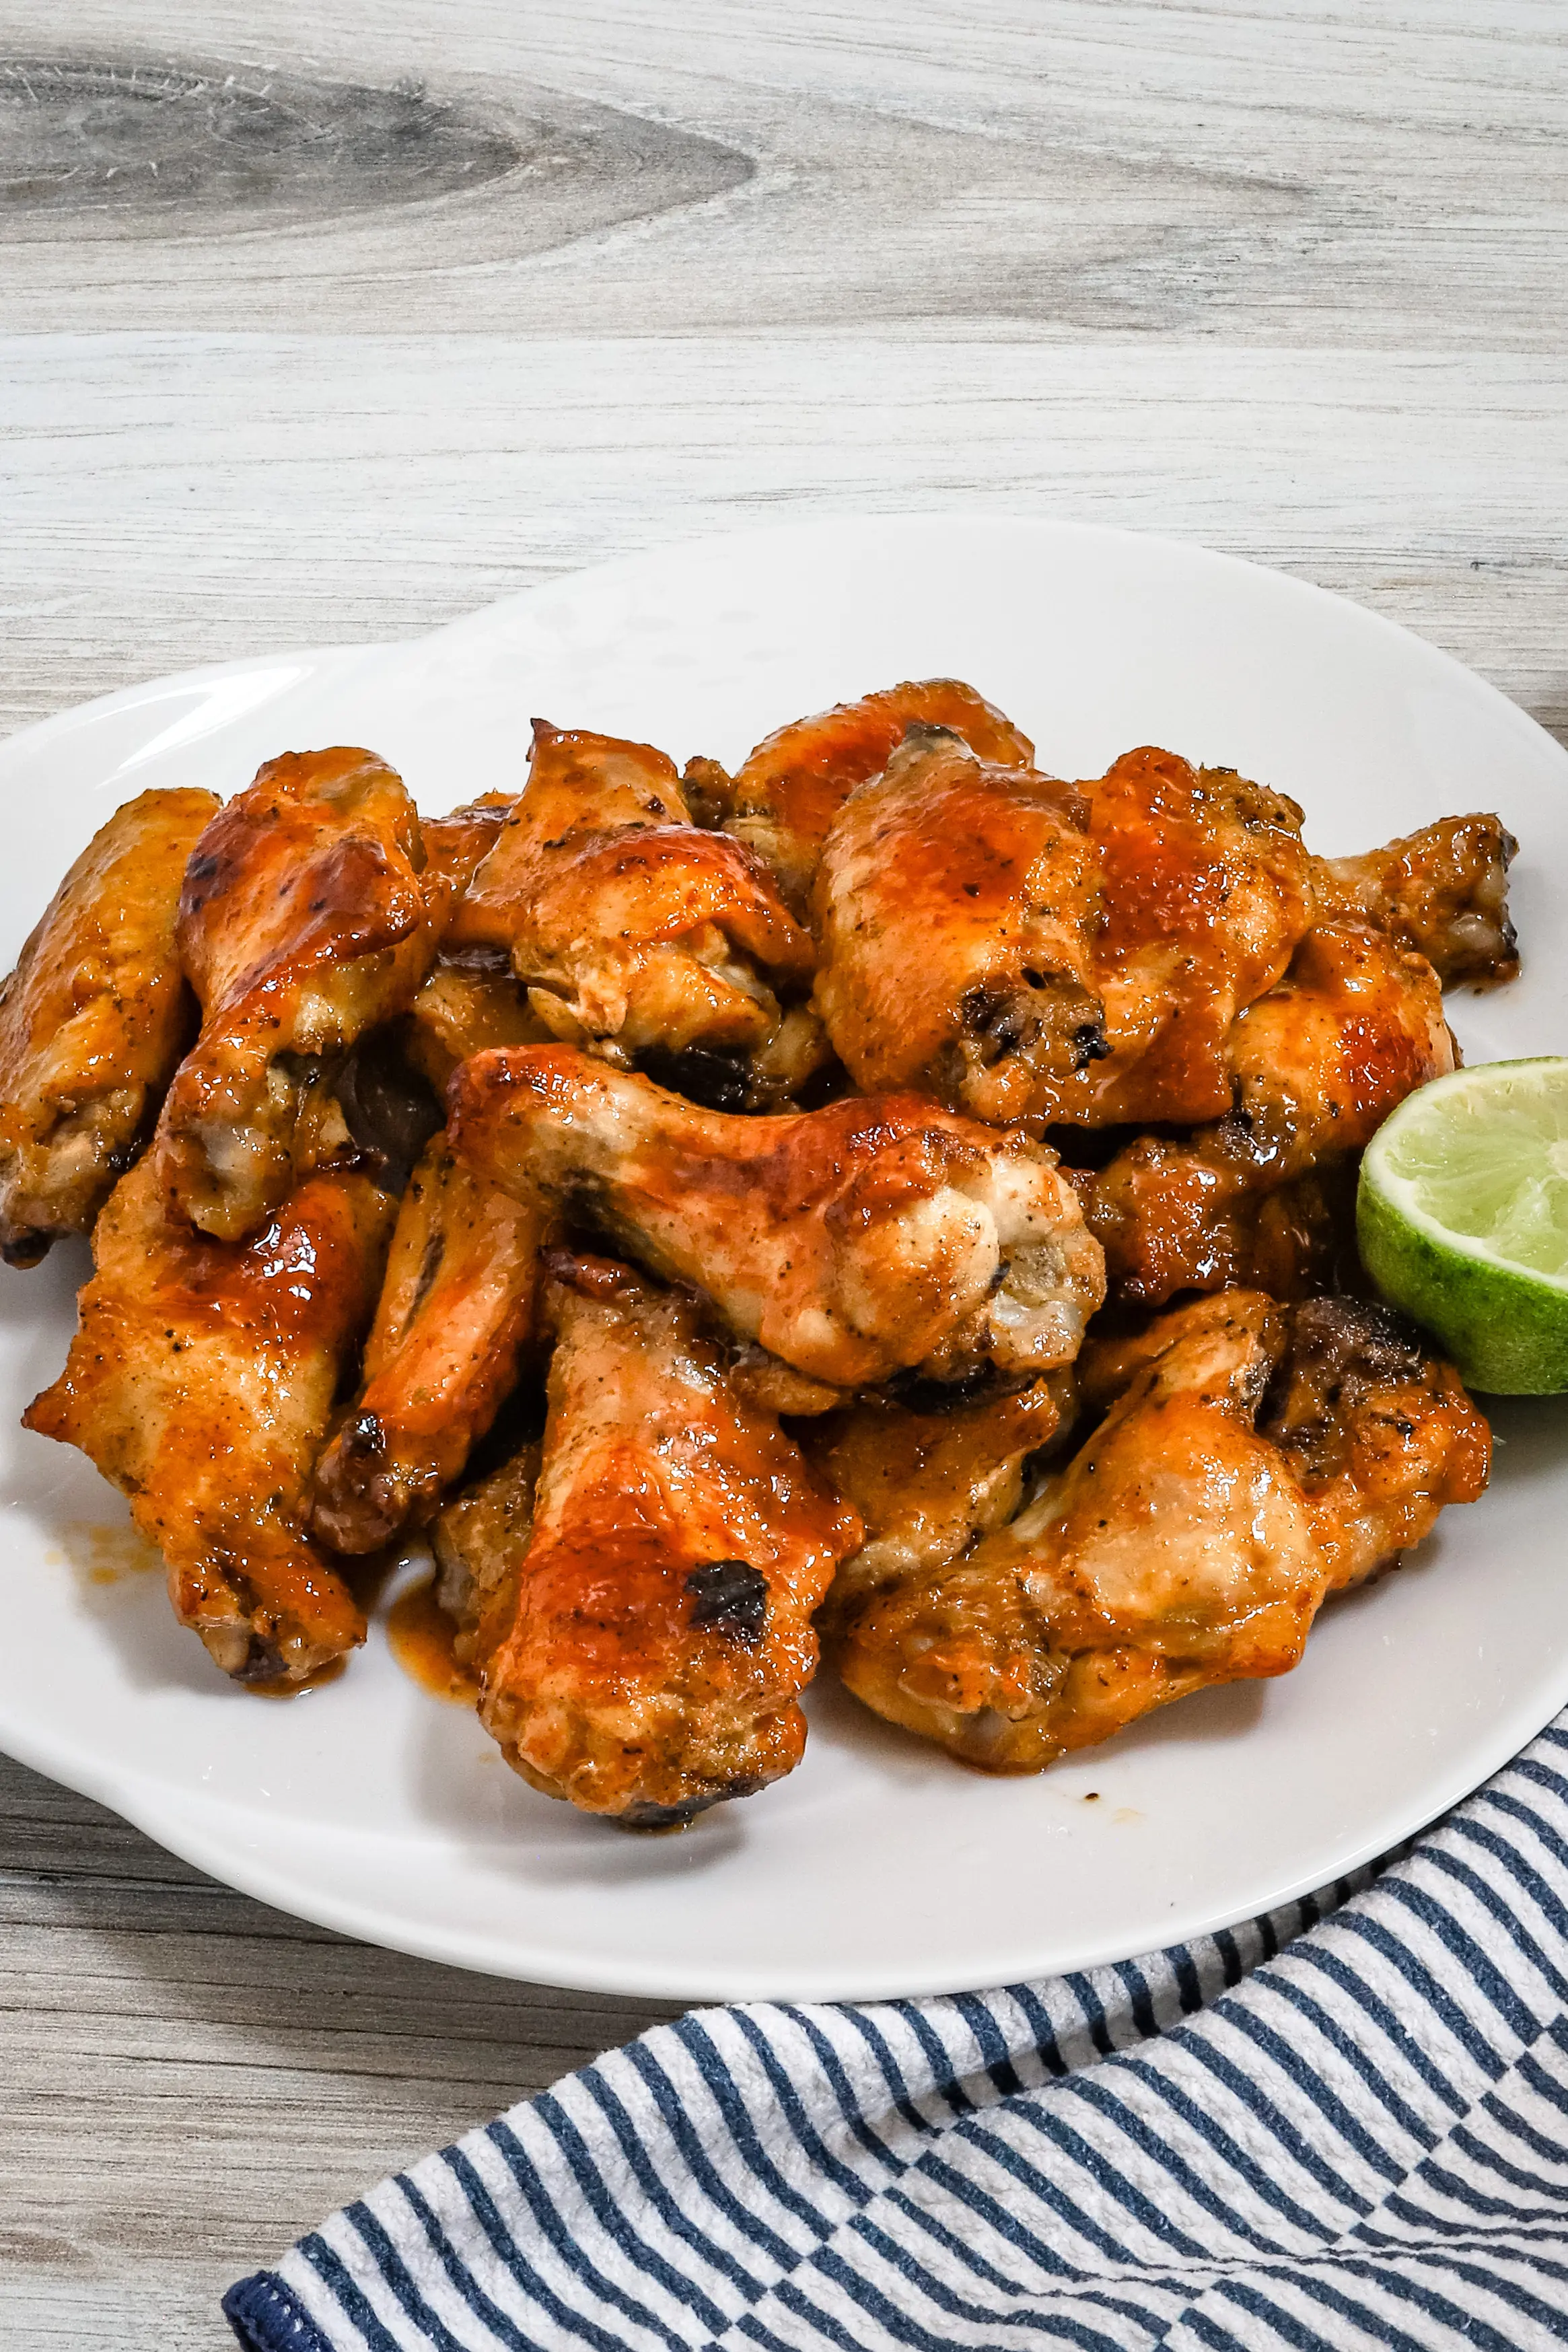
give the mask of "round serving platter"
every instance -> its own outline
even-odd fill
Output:
[[[1480,1504],[1451,1513],[1401,1571],[1327,1608],[1294,1675],[1186,1700],[1037,1778],[989,1780],[879,1723],[826,1685],[810,1695],[808,1754],[792,1779],[672,1838],[634,1839],[573,1813],[515,1780],[470,1714],[428,1696],[395,1664],[379,1624],[340,1681],[279,1705],[229,1686],[174,1619],[121,1501],[79,1455],[18,1428],[16,1417],[63,1360],[88,1252],[72,1245],[33,1272],[0,1275],[0,1445],[5,1449],[0,1748],[116,1810],[174,1853],[275,1906],[351,1934],[473,1969],[595,1990],[690,1999],[893,1997],[991,1984],[1109,1961],[1220,1927],[1326,1882],[1411,1833],[1477,1784],[1568,1703],[1568,1400],[1500,1405],[1496,1477]],[[1512,990],[1449,1001],[1468,1059],[1562,1050],[1568,989],[1568,755],[1487,684],[1403,630],[1304,583],[1188,546],[1087,527],[946,517],[816,522],[692,542],[570,576],[403,646],[282,656],[198,671],[107,698],[0,744],[9,852],[0,877],[0,952],[8,963],[67,865],[118,802],[150,785],[202,782],[227,794],[279,750],[362,741],[395,763],[430,812],[520,782],[531,714],[731,760],[782,720],[903,677],[956,673],[1005,706],[1055,773],[1089,776],[1143,740],[1258,776],[1303,802],[1313,847],[1341,853],[1471,807],[1498,809],[1522,843],[1513,892],[1526,973]]]

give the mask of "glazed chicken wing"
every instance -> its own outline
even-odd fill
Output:
[[[763,868],[738,842],[692,824],[674,764],[649,746],[536,723],[528,786],[459,906],[449,933],[451,949],[505,950],[538,1017],[558,1036],[625,1061],[653,1055],[672,1071],[688,1060],[699,1081],[725,1074],[744,1092],[745,1063],[776,1038],[784,1018],[777,992],[805,993],[814,967],[811,941],[783,904]]]
[[[35,1265],[60,1234],[88,1231],[155,1111],[195,1024],[174,945],[175,913],[187,857],[220,803],[205,790],[146,792],[120,808],[71,866],[0,992],[0,1252],[12,1265]]]
[[[1233,1291],[1185,1313],[1166,1346],[1142,1369],[1089,1440],[1030,1507],[950,1566],[913,1576],[874,1596],[839,1639],[837,1660],[847,1686],[880,1715],[940,1741],[970,1762],[1005,1771],[1038,1769],[1065,1751],[1100,1740],[1148,1709],[1209,1684],[1285,1673],[1298,1662],[1328,1577],[1308,1504],[1289,1467],[1254,1423],[1287,1338],[1283,1317],[1260,1294]]]
[[[908,1096],[844,1100],[810,1113],[756,1118],[710,1112],[567,1049],[528,1048],[478,1056],[453,1081],[450,1130],[455,1147],[487,1181],[518,1190],[535,1185],[571,1213],[593,1218],[657,1274],[700,1286],[733,1331],[813,1380],[845,1388],[878,1382],[912,1366],[952,1379],[990,1364],[1020,1379],[1070,1361],[1102,1293],[1101,1258],[1052,1152],[1017,1134],[985,1129]]]
[[[863,1091],[913,1087],[973,1117],[1003,1126],[1055,1101],[1066,1081],[1108,1050],[1090,970],[1090,917],[1099,913],[1099,893],[1085,832],[1087,806],[1073,790],[1022,766],[985,765],[955,733],[922,726],[908,732],[882,773],[852,792],[827,834],[813,897],[821,959],[814,1000],[834,1048]]]
[[[1090,1340],[1079,1365],[1083,1396],[1099,1426],[1018,1516],[966,1550],[881,1573],[862,1606],[828,1613],[838,1664],[848,1686],[879,1713],[994,1769],[1038,1769],[1062,1752],[1097,1742],[1153,1706],[1213,1683],[1277,1675],[1295,1665],[1323,1595],[1364,1578],[1429,1531],[1445,1503],[1474,1500],[1487,1483],[1489,1433],[1449,1366],[1428,1354],[1412,1328],[1384,1308],[1344,1298],[1318,1298],[1284,1312],[1257,1291],[1235,1289],[1178,1307],[1131,1338]],[[858,1563],[841,1570],[840,1589],[853,1593]]]
[[[1281,1451],[1305,1493],[1332,1591],[1360,1582],[1428,1534],[1445,1505],[1476,1500],[1489,1482],[1490,1428],[1467,1394],[1453,1366],[1429,1353],[1414,1326],[1384,1306],[1346,1297],[1324,1297],[1304,1301],[1291,1315],[1289,1343],[1260,1426]]]
[[[511,1763],[533,1786],[634,1827],[674,1827],[717,1801],[749,1794],[790,1770],[802,1754],[805,1727],[797,1702],[817,1663],[811,1621],[838,1560],[859,1538],[856,1517],[821,1487],[777,1422],[746,1406],[728,1384],[721,1354],[700,1331],[695,1305],[604,1260],[572,1258],[555,1255],[545,1309],[556,1333],[542,1458],[510,1630],[483,1657],[481,1717]]]
[[[1431,962],[1443,984],[1484,986],[1510,981],[1520,971],[1516,936],[1508,913],[1508,869],[1519,845],[1494,814],[1478,814],[1442,820],[1364,856],[1314,862],[1314,885],[1321,912],[1358,917],[1384,929],[1400,944]]]
[[[1331,1226],[1344,1214],[1344,1192],[1335,1176],[1412,1089],[1453,1067],[1453,1049],[1433,968],[1381,930],[1353,919],[1320,923],[1303,940],[1285,980],[1237,1016],[1226,1048],[1229,1112],[1189,1140],[1141,1137],[1098,1172],[1079,1177],[1091,1226],[1104,1246],[1113,1296],[1158,1305],[1185,1288],[1211,1289],[1259,1276],[1289,1221],[1305,1219],[1332,1248]]]
[[[1234,1016],[1279,979],[1311,917],[1310,866],[1295,804],[1226,771],[1196,771],[1173,754],[1147,748],[1126,754],[1099,781],[1073,788],[975,759],[950,737],[917,730],[878,777],[846,798],[826,835],[815,892],[822,958],[815,999],[836,1048],[860,1086],[913,1084],[972,1115],[1002,1124],[1192,1122],[1221,1115],[1230,1102],[1226,1045]]]
[[[189,862],[176,931],[182,961],[202,1003],[202,1031],[170,1088],[154,1148],[159,1173],[174,1206],[204,1232],[226,1241],[242,1238],[281,1202],[310,1160],[309,1113],[321,1097],[321,1069],[370,1028],[405,1010],[434,954],[435,922],[421,888],[422,843],[415,809],[396,774],[368,751],[342,748],[276,759],[207,825]]]
[[[169,1213],[153,1162],[144,1158],[119,1184],[94,1230],[95,1273],[80,1296],[80,1324],[64,1372],[25,1415],[26,1426],[80,1448],[129,1498],[136,1527],[164,1551],[174,1612],[199,1634],[218,1666],[242,1682],[299,1681],[363,1641],[363,1614],[342,1578],[308,1535],[309,1483],[343,1366],[371,1313],[395,1204],[363,1174],[323,1170],[306,1180],[250,1240],[237,1244],[213,1241]]]
[[[845,800],[856,786],[880,773],[910,728],[937,728],[957,734],[984,763],[1028,769],[1034,747],[1002,712],[966,685],[952,678],[903,683],[784,726],[754,747],[732,780],[714,761],[693,761],[688,771],[703,823],[721,824],[762,857],[790,907],[805,913],[824,842]]]
[[[1236,1014],[1279,981],[1312,917],[1310,862],[1300,838],[1301,811],[1289,800],[1227,770],[1194,769],[1175,754],[1147,747],[1126,753],[1100,779],[1079,787],[1089,802],[1089,834],[1102,891],[1091,982],[1104,1002],[1105,1055],[1083,1065],[1040,1110],[1049,1118],[1093,1127],[1127,1122],[1193,1124],[1222,1116],[1231,1104],[1228,1036]]]
[[[1003,1394],[944,1403],[940,1399],[911,1406],[884,1393],[815,1423],[802,1440],[809,1459],[864,1522],[864,1542],[836,1577],[822,1622],[846,1622],[875,1591],[951,1561],[974,1537],[1011,1519],[1021,1501],[1026,1465],[1050,1444],[1072,1417],[1071,1375],[1059,1371]]]
[[[539,1255],[549,1216],[538,1196],[516,1198],[482,1182],[439,1136],[430,1144],[402,1200],[381,1297],[365,1350],[361,1398],[316,1467],[313,1522],[317,1534],[338,1550],[355,1555],[378,1548],[408,1524],[426,1520],[489,1426],[517,1376],[520,1358],[531,1332]]]

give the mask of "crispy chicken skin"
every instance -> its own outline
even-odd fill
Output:
[[[1051,1119],[1094,1127],[1128,1122],[1191,1124],[1222,1116],[1231,1106],[1228,1036],[1236,1015],[1280,980],[1312,918],[1310,860],[1300,839],[1301,812],[1293,802],[1228,770],[1195,769],[1174,753],[1146,746],[1123,754],[1101,778],[1079,787],[1089,803],[1088,831],[1101,889],[1090,983],[1103,1002],[1106,1054],[1081,1065],[1038,1108]]]
[[[973,1117],[1002,1126],[1055,1103],[1065,1082],[1108,1050],[1090,968],[1090,917],[1100,914],[1097,879],[1086,835],[1087,805],[1075,790],[1021,766],[985,765],[956,733],[921,726],[909,731],[882,772],[850,793],[826,836],[813,897],[820,963],[814,1001],[833,1046],[862,1090],[915,1087]]]
[[[538,1016],[562,1039],[593,1047],[623,1063],[641,1054],[754,1053],[776,1034],[782,1019],[778,992],[805,994],[814,968],[811,940],[783,904],[763,868],[737,841],[693,825],[673,763],[652,747],[535,721],[529,783],[457,910],[449,933],[450,948],[505,949]]]
[[[160,1101],[194,1028],[194,1013],[175,953],[174,919],[187,857],[220,803],[205,790],[147,791],[117,810],[71,866],[0,992],[0,1253],[14,1266],[36,1264],[58,1234],[89,1230]]]
[[[908,1367],[954,1379],[990,1364],[1020,1379],[1070,1361],[1102,1293],[1101,1258],[1052,1152],[1016,1133],[997,1134],[909,1096],[846,1099],[812,1112],[754,1118],[710,1112],[569,1049],[527,1048],[477,1056],[453,1080],[449,1129],[456,1149],[485,1181],[516,1190],[536,1185],[571,1214],[592,1218],[656,1274],[701,1287],[732,1331],[813,1380],[846,1389],[882,1381]]]
[[[796,1701],[814,1674],[818,1649],[811,1621],[839,1559],[859,1540],[856,1516],[821,1486],[777,1421],[747,1406],[729,1386],[721,1352],[702,1334],[697,1305],[605,1260],[552,1254],[544,1310],[556,1333],[542,1456],[510,1629],[482,1658],[480,1716],[511,1763],[533,1786],[633,1827],[675,1827],[718,1801],[751,1793],[792,1769],[803,1749],[806,1727]],[[470,1549],[485,1550],[483,1535],[470,1528]]]
[[[1078,1177],[1091,1227],[1105,1248],[1112,1296],[1155,1306],[1186,1288],[1215,1289],[1260,1273],[1282,1219],[1301,1218],[1321,1229],[1342,1211],[1333,1176],[1413,1088],[1453,1067],[1453,1045],[1444,1019],[1439,984],[1431,964],[1370,924],[1346,918],[1321,923],[1303,940],[1285,980],[1237,1016],[1226,1048],[1229,1112],[1188,1140],[1142,1136],[1098,1172]]]
[[[1291,1316],[1289,1343],[1259,1426],[1279,1447],[1303,1489],[1328,1568],[1331,1591],[1357,1584],[1429,1533],[1445,1505],[1476,1500],[1488,1484],[1490,1453],[1489,1425],[1469,1399],[1452,1366],[1427,1351],[1415,1326],[1382,1304],[1324,1296],[1301,1303]]]
[[[1037,1771],[1069,1748],[1090,1746],[1149,1709],[1205,1685],[1287,1673],[1298,1661],[1328,1580],[1306,1498],[1278,1451],[1253,1425],[1287,1339],[1283,1317],[1258,1292],[1229,1291],[1184,1313],[1168,1344],[1140,1370],[1090,1438],[1030,1507],[951,1566],[875,1596],[840,1640],[837,1663],[847,1686],[879,1713],[994,1771]]]
[[[1516,936],[1508,913],[1508,870],[1519,846],[1495,814],[1479,814],[1445,819],[1361,856],[1314,861],[1314,879],[1320,911],[1362,917],[1386,930],[1401,945],[1427,958],[1444,985],[1493,985],[1516,978],[1520,968]]]
[[[863,1604],[824,1612],[836,1659],[848,1686],[878,1712],[992,1769],[1038,1769],[1067,1750],[1095,1743],[1152,1707],[1214,1682],[1273,1675],[1295,1665],[1323,1595],[1362,1580],[1429,1532],[1445,1504],[1476,1499],[1487,1482],[1490,1433],[1453,1373],[1399,1317],[1364,1301],[1323,1297],[1283,1312],[1257,1290],[1231,1289],[1171,1311],[1134,1336],[1089,1340],[1079,1365],[1083,1398],[1098,1426],[1013,1522],[950,1556],[887,1562]],[[836,1590],[853,1594],[858,1563],[849,1561]]]
[[[362,1394],[316,1468],[313,1526],[318,1536],[339,1551],[355,1555],[377,1549],[409,1524],[427,1521],[516,1381],[521,1353],[531,1334],[540,1248],[550,1216],[538,1196],[516,1198],[482,1182],[439,1136],[429,1144],[400,1205],[386,1274],[365,1352]]]
[[[837,1575],[820,1622],[843,1623],[875,1591],[953,1559],[973,1538],[1011,1519],[1022,1498],[1026,1466],[1062,1432],[1072,1417],[1071,1375],[1059,1371],[1003,1394],[916,1410],[888,1395],[872,1397],[815,1423],[801,1439],[812,1465],[860,1515],[866,1540]]]
[[[433,958],[436,926],[420,885],[424,854],[416,814],[399,777],[369,751],[342,748],[275,759],[212,820],[193,852],[181,898],[176,937],[182,961],[202,1003],[202,1031],[170,1087],[154,1147],[159,1175],[174,1207],[205,1233],[232,1242],[255,1230],[309,1165],[315,1073],[368,1030],[406,1008]]]
[[[688,771],[702,823],[721,824],[758,854],[773,875],[788,905],[804,913],[824,843],[847,797],[857,785],[880,773],[910,727],[937,728],[959,735],[986,764],[1029,769],[1034,747],[1003,713],[970,687],[952,678],[902,683],[782,727],[755,746],[731,781],[714,761],[692,761]]]
[[[322,1170],[304,1181],[252,1239],[237,1244],[211,1241],[169,1213],[152,1161],[144,1158],[118,1185],[94,1231],[95,1273],[80,1296],[80,1322],[64,1372],[24,1416],[28,1427],[79,1447],[129,1498],[136,1527],[163,1551],[175,1614],[199,1634],[217,1664],[241,1682],[298,1682],[363,1641],[363,1614],[340,1575],[306,1532],[310,1479],[342,1370],[371,1313],[395,1207],[389,1197],[361,1173]]]

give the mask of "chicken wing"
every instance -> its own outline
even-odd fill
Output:
[[[487,1181],[523,1192],[534,1184],[573,1215],[590,1217],[657,1274],[702,1287],[733,1332],[817,1381],[854,1388],[918,1365],[935,1377],[963,1378],[988,1365],[1019,1380],[1070,1361],[1102,1293],[1101,1258],[1052,1152],[1018,1134],[990,1131],[909,1096],[842,1100],[809,1113],[750,1118],[707,1111],[568,1049],[527,1048],[477,1056],[453,1080],[449,1129],[456,1149]]]
[[[1491,1432],[1450,1365],[1428,1351],[1415,1327],[1385,1307],[1350,1297],[1324,1297],[1301,1303],[1290,1318],[1290,1341],[1259,1427],[1279,1448],[1305,1494],[1333,1591],[1361,1582],[1428,1534],[1445,1505],[1477,1500],[1489,1481]]]
[[[827,833],[815,885],[814,913],[821,956],[814,1000],[834,1048],[863,1091],[913,1087],[973,1117],[1002,1126],[1053,1106],[1074,1074],[1108,1052],[1091,969],[1090,916],[1099,916],[1097,877],[1085,832],[1088,807],[1075,791],[1021,765],[985,765],[954,732],[921,726],[908,732],[882,772],[850,793]]]
[[[692,824],[674,764],[651,747],[535,722],[529,784],[458,909],[448,936],[452,949],[505,949],[535,1013],[556,1035],[623,1063],[653,1053],[671,1066],[689,1055],[700,1079],[708,1056],[728,1057],[731,1075],[777,1035],[783,1016],[778,992],[803,994],[809,986],[814,960],[810,939],[786,910],[763,869],[736,841]]]
[[[80,1324],[63,1374],[25,1414],[26,1426],[79,1448],[129,1496],[136,1527],[164,1552],[174,1612],[199,1634],[216,1664],[240,1682],[298,1682],[363,1641],[364,1617],[341,1576],[306,1533],[310,1469],[322,1442],[340,1375],[372,1309],[395,1204],[362,1173],[322,1170],[305,1181],[251,1240],[237,1244],[212,1241],[170,1213],[151,1159],[143,1159],[117,1186],[94,1231],[95,1273],[80,1296]]]
[[[789,905],[804,915],[824,841],[853,787],[881,772],[910,727],[935,727],[958,734],[986,764],[1029,769],[1034,747],[1003,713],[966,684],[941,678],[904,683],[783,727],[754,747],[732,780],[710,761],[692,761],[688,772],[703,823],[723,825],[762,857]]]
[[[1021,1502],[1026,1468],[1071,1422],[1072,1375],[1058,1371],[1011,1392],[917,1409],[884,1393],[815,1423],[801,1439],[809,1461],[859,1515],[866,1531],[863,1545],[839,1570],[821,1618],[824,1624],[844,1623],[879,1589],[949,1562],[975,1537],[1010,1520]]]
[[[859,1538],[856,1517],[822,1488],[776,1421],[746,1406],[729,1386],[720,1352],[702,1334],[693,1301],[656,1288],[619,1265],[556,1254],[545,1308],[556,1333],[542,1458],[511,1627],[482,1662],[480,1714],[510,1760],[531,1785],[634,1827],[675,1827],[720,1800],[749,1794],[790,1770],[801,1756],[806,1728],[796,1700],[815,1672],[818,1646],[810,1622],[838,1560]]]
[[[994,1769],[1033,1769],[1104,1738],[1148,1709],[1214,1682],[1273,1675],[1295,1665],[1321,1598],[1387,1565],[1430,1530],[1445,1504],[1476,1499],[1487,1482],[1490,1433],[1453,1373],[1389,1310],[1349,1298],[1315,1298],[1284,1312],[1258,1292],[1237,1289],[1187,1303],[1131,1338],[1090,1340],[1079,1363],[1082,1394],[1100,1422],[1074,1458],[1013,1521],[964,1551],[894,1570],[861,1607],[826,1614],[843,1678],[874,1710]]]
[[[1447,818],[1362,856],[1314,861],[1314,883],[1321,914],[1357,916],[1385,929],[1399,944],[1427,958],[1444,985],[1487,986],[1512,980],[1520,971],[1517,940],[1508,910],[1508,869],[1519,845],[1493,814]]]
[[[1233,1290],[1188,1310],[1073,1459],[1013,1523],[988,1535],[952,1565],[916,1573],[874,1596],[837,1639],[837,1662],[847,1685],[882,1717],[934,1738],[970,1762],[1000,1770],[1037,1770],[1067,1750],[1097,1742],[1148,1709],[1210,1684],[1283,1674],[1297,1663],[1329,1578],[1310,1507],[1289,1466],[1254,1423],[1287,1339],[1284,1318],[1260,1294]]]
[[[59,1234],[86,1232],[134,1152],[195,1028],[194,1011],[174,950],[175,914],[187,857],[220,803],[205,790],[147,791],[117,810],[70,868],[0,991],[0,1253],[12,1265],[36,1265]]]
[[[1285,980],[1237,1016],[1226,1047],[1228,1114],[1187,1140],[1144,1136],[1115,1156],[1104,1170],[1077,1177],[1091,1227],[1105,1248],[1112,1295],[1147,1304],[1161,1304],[1185,1288],[1213,1289],[1263,1273],[1282,1221],[1305,1218],[1331,1256],[1345,1195],[1338,1177],[1393,1108],[1416,1087],[1453,1067],[1453,1044],[1443,1016],[1440,986],[1430,964],[1372,925],[1346,918],[1319,924],[1302,941]]]
[[[550,1218],[538,1196],[515,1198],[482,1182],[438,1136],[428,1147],[401,1203],[381,1297],[366,1348],[363,1393],[316,1468],[313,1526],[318,1536],[340,1551],[354,1555],[375,1549],[409,1523],[427,1520],[516,1381],[521,1355],[531,1333],[539,1251]]]
[[[1039,1108],[1045,1118],[1079,1125],[1167,1122],[1187,1125],[1222,1116],[1231,1106],[1228,1036],[1237,1013],[1280,981],[1313,915],[1309,857],[1300,840],[1301,812],[1293,802],[1228,770],[1195,769],[1174,754],[1147,746],[1122,755],[1101,779],[1079,786],[1089,803],[1089,835],[1102,892],[1090,982],[1103,1001],[1106,1054],[1079,1066]]]
[[[368,751],[342,748],[276,759],[207,825],[188,865],[176,933],[182,961],[202,1003],[202,1032],[170,1087],[154,1147],[159,1175],[174,1207],[203,1231],[224,1241],[242,1238],[281,1202],[311,1159],[307,1127],[300,1124],[323,1062],[342,1053],[367,1030],[406,1008],[434,954],[436,923],[420,886],[424,855],[416,814],[398,776]]]

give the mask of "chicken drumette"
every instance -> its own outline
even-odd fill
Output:
[[[153,1150],[160,1180],[174,1208],[204,1232],[223,1240],[239,1240],[283,1201],[298,1176],[342,1140],[329,1087],[332,1063],[370,1029],[405,1009],[430,964],[449,895],[440,881],[428,906],[421,883],[424,853],[416,814],[398,776],[368,751],[342,748],[276,759],[205,827],[187,866],[176,931],[181,960],[202,1003],[202,1030],[169,1090]]]
[[[710,1112],[567,1049],[530,1048],[483,1055],[465,1066],[452,1086],[452,1143],[487,1181],[525,1192],[535,1185],[567,1213],[595,1220],[654,1272],[704,1289],[732,1331],[813,1381],[845,1389],[881,1381],[910,1367],[952,1380],[993,1368],[1018,1381],[1070,1361],[1102,1294],[1102,1259],[1052,1152],[1018,1134],[992,1131],[909,1096],[844,1100],[810,1113],[753,1117]]]
[[[0,1252],[12,1265],[35,1265],[59,1234],[86,1231],[136,1150],[195,1027],[195,1014],[174,948],[175,916],[187,858],[220,803],[214,794],[198,789],[147,791],[120,808],[71,866],[0,992]]]
[[[80,1323],[63,1374],[26,1412],[26,1426],[79,1448],[129,1498],[136,1527],[164,1553],[174,1609],[225,1671],[242,1682],[298,1682],[364,1640],[364,1615],[341,1576],[307,1533],[310,1475],[324,1436],[338,1381],[373,1308],[395,1202],[363,1174],[325,1169],[305,1180],[247,1242],[214,1242],[169,1211],[151,1158],[144,1158],[118,1185],[94,1229],[95,1272],[80,1296]]]
[[[704,1335],[695,1304],[607,1261],[553,1253],[544,1309],[555,1335],[542,1455],[531,1507],[522,1507],[514,1485],[442,1529],[449,1587],[472,1580],[465,1607],[481,1674],[480,1716],[514,1767],[535,1787],[634,1827],[675,1827],[716,1801],[752,1793],[795,1767],[806,1732],[797,1702],[817,1663],[812,1620],[838,1561],[859,1539],[858,1518],[818,1483],[776,1420],[750,1407],[730,1385],[721,1351]],[[494,1551],[527,1544],[514,1574]]]
[[[1111,1362],[1085,1362],[1087,1391],[1115,1401],[1078,1454],[1016,1518],[946,1564],[920,1566],[843,1614],[834,1648],[846,1684],[877,1712],[994,1770],[1037,1770],[1065,1751],[1097,1742],[1151,1708],[1214,1683],[1280,1675],[1296,1664],[1325,1591],[1366,1573],[1427,1530],[1446,1502],[1471,1500],[1486,1483],[1488,1430],[1452,1374],[1382,1310],[1345,1300],[1314,1302],[1291,1318],[1258,1292],[1235,1289],[1176,1310],[1132,1345],[1111,1343]]]

